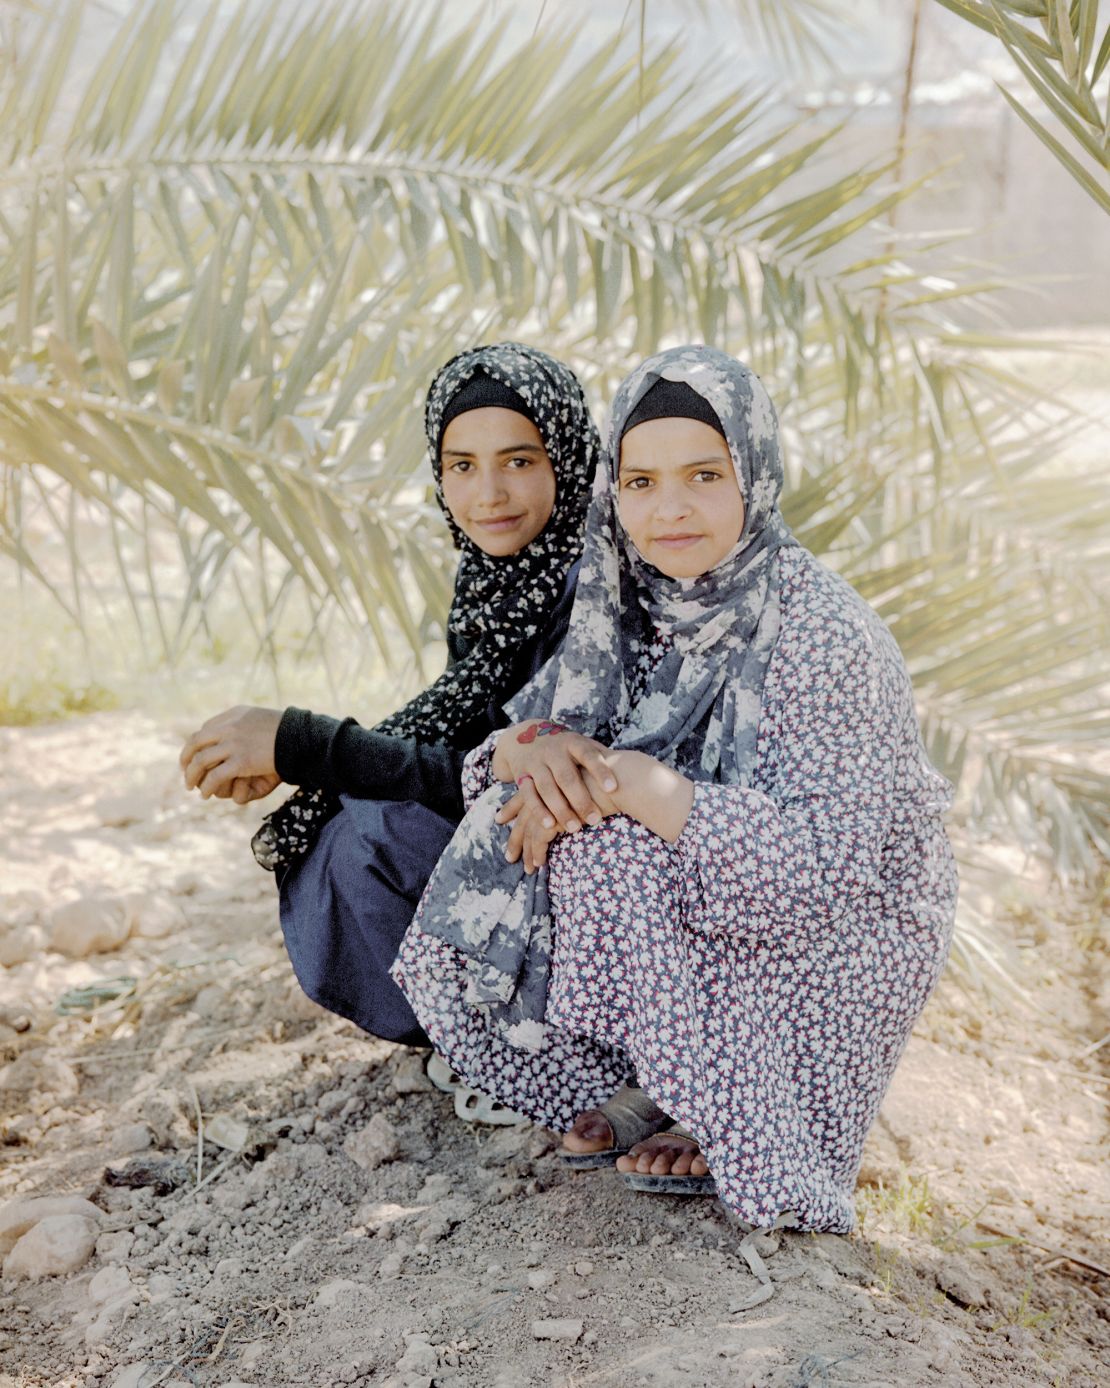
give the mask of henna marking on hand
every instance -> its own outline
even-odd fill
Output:
[[[548,720],[542,720],[528,728],[518,735],[518,742],[522,744],[530,744],[539,736],[555,735],[569,730],[566,725]]]

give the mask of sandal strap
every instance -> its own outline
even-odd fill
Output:
[[[671,1124],[667,1129],[667,1135],[676,1137],[687,1140],[691,1142],[700,1149],[700,1142],[695,1136],[682,1126],[676,1122]]]
[[[657,1132],[669,1122],[668,1116],[639,1088],[625,1085],[597,1110],[605,1117],[613,1133],[614,1149],[627,1149]]]

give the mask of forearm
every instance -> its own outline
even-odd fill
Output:
[[[448,817],[460,818],[464,810],[460,783],[464,750],[410,738],[395,738],[363,728],[352,719],[338,720],[296,709],[288,709],[283,716],[276,742],[275,757],[279,774],[292,784],[366,798],[415,800]]]
[[[612,752],[607,759],[618,781],[618,789],[609,796],[615,811],[636,819],[652,832],[672,843],[681,835],[693,803],[694,782],[645,753],[622,750]]]

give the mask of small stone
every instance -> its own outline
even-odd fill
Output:
[[[10,930],[5,934],[0,936],[0,966],[10,968],[33,959],[45,949],[47,944],[47,933],[39,924],[29,923]]]
[[[44,1277],[67,1275],[81,1268],[91,1255],[95,1246],[98,1231],[97,1222],[78,1214],[49,1215],[38,1222],[18,1240],[4,1261],[3,1276],[36,1280]]]
[[[348,1099],[347,1092],[341,1089],[336,1089],[323,1094],[317,1102],[316,1107],[318,1113],[325,1118],[332,1118],[343,1109]]]
[[[342,1147],[348,1157],[364,1170],[372,1171],[382,1164],[396,1159],[400,1154],[400,1141],[396,1129],[383,1114],[377,1112],[361,1130],[348,1136]]]
[[[33,1047],[25,1051],[9,1064],[0,1068],[0,1090],[39,1090],[49,1093],[52,1100],[56,1102],[74,1097],[78,1093],[79,1084],[76,1071],[68,1064],[41,1047]]]
[[[131,918],[122,901],[116,897],[97,897],[91,896],[64,903],[49,913],[47,924],[49,947],[72,958],[83,958],[92,953],[115,950],[129,937],[131,929]]]
[[[584,1324],[581,1320],[566,1318],[537,1320],[531,1323],[531,1335],[538,1340],[555,1340],[575,1343],[583,1336]]]
[[[368,1289],[362,1284],[345,1278],[335,1278],[321,1285],[318,1289],[315,1296],[315,1302],[318,1306],[328,1308],[335,1305],[338,1300],[346,1293],[361,1293]]]
[[[135,1240],[134,1234],[128,1230],[103,1233],[97,1240],[95,1251],[98,1260],[107,1263],[126,1262],[132,1250]]]
[[[598,1341],[598,1332],[591,1330],[585,1333],[583,1337],[582,1344],[590,1346],[595,1345]]]
[[[953,1301],[965,1308],[972,1309],[987,1305],[990,1300],[990,1289],[986,1282],[971,1269],[954,1261],[947,1261],[937,1268],[934,1275],[937,1286]]]
[[[453,1187],[452,1178],[444,1173],[435,1173],[426,1177],[417,1199],[419,1203],[436,1203],[449,1197]]]
[[[167,896],[151,893],[126,893],[123,899],[132,921],[131,934],[148,939],[162,939],[182,930],[187,924],[186,917],[180,906]]]
[[[112,1381],[111,1388],[142,1388],[142,1380],[152,1368],[150,1361],[141,1361],[124,1367]]]
[[[578,1260],[573,1266],[573,1270],[576,1276],[587,1277],[593,1274],[596,1269],[595,1264],[588,1260]]]
[[[147,1292],[152,1303],[158,1303],[168,1300],[177,1294],[177,1284],[174,1278],[165,1273],[152,1273],[147,1282]]]
[[[210,1019],[218,1016],[224,1011],[227,1000],[227,995],[224,989],[218,984],[208,984],[199,990],[192,1002],[191,1009],[197,1016]]]
[[[54,1197],[23,1197],[12,1200],[0,1207],[0,1257],[10,1252],[18,1240],[42,1220],[48,1217],[60,1215],[77,1215],[95,1221],[100,1219],[103,1213],[97,1206],[82,1198],[74,1196]]]
[[[114,1155],[127,1155],[146,1150],[153,1145],[154,1137],[152,1130],[145,1122],[124,1124],[113,1131],[111,1141],[111,1149]]]
[[[415,1093],[432,1092],[435,1088],[425,1073],[423,1057],[419,1054],[406,1054],[398,1063],[392,1075],[392,1086],[396,1095],[403,1096]]]
[[[204,1121],[204,1138],[225,1150],[234,1152],[241,1151],[248,1143],[250,1136],[250,1130],[248,1125],[226,1113],[218,1113]]]
[[[416,1223],[417,1230],[429,1242],[435,1242],[445,1237],[458,1225],[464,1222],[475,1210],[475,1203],[466,1196],[457,1196],[446,1200],[441,1200],[421,1215]]]
[[[422,1376],[434,1376],[438,1369],[438,1354],[425,1339],[414,1337],[408,1343],[404,1354],[394,1367],[402,1373]]]
[[[529,1286],[534,1290],[543,1290],[553,1285],[556,1280],[556,1274],[548,1269],[537,1269],[528,1273],[527,1278]]]
[[[126,1269],[117,1265],[109,1265],[95,1274],[89,1284],[87,1291],[90,1301],[95,1305],[102,1305],[132,1291],[131,1279]]]
[[[403,1259],[401,1255],[396,1253],[391,1253],[384,1258],[379,1266],[379,1276],[385,1279],[391,1279],[399,1276],[403,1265]]]

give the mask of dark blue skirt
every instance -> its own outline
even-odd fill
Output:
[[[280,882],[280,916],[286,947],[299,983],[311,999],[376,1036],[414,1046],[431,1044],[389,971],[427,881],[457,825],[413,801],[379,801],[341,796],[344,808],[326,824],[308,856],[286,871]]]

